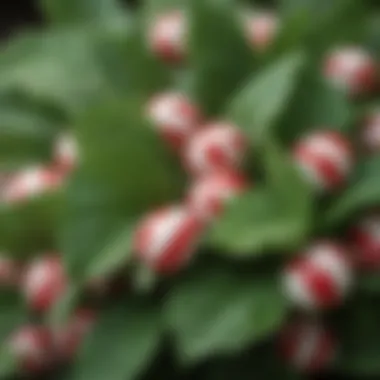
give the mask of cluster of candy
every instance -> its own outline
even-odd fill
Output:
[[[13,173],[9,173],[3,174],[0,183],[0,202],[4,205],[11,205],[26,201],[54,190],[60,187],[64,182],[68,175],[74,167],[77,161],[77,145],[75,139],[67,132],[60,135],[57,139],[54,148],[54,156],[52,162],[46,165],[41,164],[29,166]]]
[[[146,114],[154,128],[172,150],[176,151],[192,182],[182,204],[172,204],[145,215],[135,228],[134,249],[137,259],[159,274],[170,274],[184,268],[193,257],[205,229],[222,215],[226,205],[252,186],[242,169],[249,145],[241,129],[229,120],[205,120],[201,108],[184,94],[175,92],[165,92],[154,96],[146,106]],[[287,297],[306,314],[339,305],[349,291],[356,268],[372,270],[380,267],[380,216],[370,215],[349,233],[350,244],[333,241],[317,240],[283,270],[283,287]],[[293,149],[294,161],[314,189],[320,192],[329,192],[344,184],[354,164],[354,149],[343,134],[317,125],[314,132],[298,139]],[[25,326],[11,336],[10,345],[21,366],[27,370],[34,372],[48,367],[60,360],[65,360],[73,356],[80,342],[93,323],[94,312],[80,309],[58,332],[42,326]],[[66,290],[68,281],[59,255],[52,254],[41,257],[30,263],[22,270],[11,260],[3,256],[0,261],[0,282],[5,286],[19,286],[30,309],[41,314],[50,309]],[[22,202],[60,186],[77,161],[77,151],[74,140],[64,135],[58,142],[54,163],[47,167],[32,167],[7,176],[1,181],[0,196],[4,204]],[[293,323],[281,333],[281,351],[286,359],[298,369],[313,370],[326,366],[332,359],[336,350],[335,339],[312,316]],[[357,47],[342,47],[328,54],[322,71],[327,79],[353,96],[372,92],[376,85],[376,64],[369,54]],[[178,64],[186,59],[187,22],[185,14],[179,10],[162,15],[152,21],[147,38],[150,50],[160,59],[170,64]],[[256,13],[242,18],[248,43],[256,50],[263,50],[271,44],[282,25],[273,13]],[[380,111],[375,111],[361,126],[362,145],[369,151],[380,151]]]
[[[70,285],[70,280],[66,272],[61,256],[57,253],[48,252],[42,254],[25,264],[20,264],[2,255],[0,259],[0,283],[3,288],[13,289],[20,292],[27,308],[34,320],[39,322],[23,326],[15,331],[9,338],[9,348],[11,353],[17,361],[21,370],[28,373],[37,373],[55,368],[58,365],[63,365],[68,363],[74,358],[86,336],[90,331],[96,320],[96,306],[102,299],[120,291],[124,292],[126,283],[115,276],[108,278],[95,278],[90,280],[85,284],[83,301],[64,324],[57,325],[51,324],[48,319],[49,314],[67,293]]]
[[[63,364],[73,358],[82,340],[91,327],[95,318],[95,314],[92,310],[85,308],[79,308],[65,324],[56,328],[48,327],[44,322],[24,325],[13,333],[9,339],[9,348],[23,371],[29,373],[38,373],[46,370],[57,364]],[[0,256],[0,284],[2,288],[11,288],[20,291],[30,312],[38,316],[41,321],[63,295],[68,285],[68,280],[60,255],[56,253],[44,253],[28,263],[19,263],[3,252]],[[68,132],[58,136],[54,149],[54,156],[52,162],[46,165],[34,165],[13,173],[8,173],[3,176],[0,186],[0,193],[1,207],[12,207],[42,196],[57,189],[63,185],[65,180],[77,164],[78,158],[77,145],[75,140]],[[99,283],[95,282],[90,286],[92,290],[97,291]],[[102,288],[107,285],[102,283]]]
[[[136,232],[135,250],[141,260],[156,271],[163,273],[176,271],[187,264],[195,251],[203,230],[217,218],[221,216],[226,203],[237,197],[252,185],[240,170],[248,148],[248,143],[238,126],[227,120],[203,121],[200,108],[182,94],[176,93],[164,93],[155,97],[148,107],[148,113],[154,126],[166,141],[177,150],[193,182],[182,205],[172,205],[147,215],[141,222]],[[334,307],[342,303],[352,284],[355,270],[366,270],[380,269],[380,215],[369,215],[352,229],[346,242],[342,242],[320,239],[309,246],[293,261],[284,268],[282,279],[285,294],[298,310],[303,311],[303,317],[292,322],[280,335],[281,353],[288,362],[300,370],[312,371],[324,368],[332,361],[336,352],[336,342],[333,336],[315,317],[315,312]],[[355,162],[354,148],[344,135],[329,128],[316,126],[313,133],[300,137],[293,148],[293,158],[307,182],[319,193],[331,192],[344,185]],[[343,46],[327,53],[321,72],[327,81],[351,97],[371,94],[377,87],[377,64],[368,52],[358,46]],[[185,13],[175,11],[162,15],[153,23],[149,33],[150,47],[157,57],[169,64],[177,64],[186,60],[188,27]],[[257,52],[266,49],[274,40],[281,26],[275,14],[266,12],[243,16],[243,28],[248,42]],[[369,152],[380,152],[380,110],[374,109],[360,127],[360,147]]]

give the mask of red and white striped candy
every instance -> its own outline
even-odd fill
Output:
[[[43,312],[46,311],[52,307],[62,295],[65,290],[67,283],[64,267],[59,257],[54,255],[49,255],[38,258],[31,262],[25,272],[23,282],[23,292],[27,302],[32,309],[39,312]]]
[[[208,124],[194,134],[189,140],[184,152],[184,156],[185,164],[193,174],[202,176],[223,171],[232,171],[238,169],[241,165],[247,149],[246,139],[241,131],[235,125],[225,122],[217,122]]]
[[[50,168],[37,166],[25,169],[11,176],[1,190],[1,198],[3,202],[10,203],[21,202],[41,195],[55,189],[61,185],[63,179],[60,173]]]
[[[328,55],[324,64],[324,71],[325,75],[333,84],[342,89],[351,95],[358,95],[368,93],[372,91],[375,88],[377,80],[377,69],[374,59],[366,51],[359,47],[354,46],[350,46],[337,49],[333,51]]]
[[[182,268],[189,260],[192,256],[198,242],[202,228],[202,223],[190,212],[186,208],[179,206],[173,206],[158,211],[148,215],[139,225],[136,232],[134,246],[136,252],[140,259],[157,272],[174,272]]]
[[[20,269],[17,263],[16,262],[5,255],[0,253],[0,286],[10,286],[17,285],[19,281],[20,273]]]
[[[11,352],[23,371],[31,373],[38,373],[47,369],[50,367],[53,361],[52,348],[53,347],[51,334],[46,328],[38,326],[24,326],[18,330],[10,337],[9,346]]]
[[[380,215],[370,215],[359,222],[350,232],[349,238],[353,248],[354,260],[355,264],[360,268],[366,270],[380,270]]]
[[[169,63],[177,63],[183,61],[186,55],[186,50],[187,21],[185,16],[181,11],[177,10],[169,13],[163,14],[154,20],[153,21],[150,27],[148,35],[148,43],[151,50],[154,54],[162,60]]]
[[[346,179],[351,171],[353,158],[352,150],[349,141],[340,133],[333,131],[318,131],[307,136],[299,141],[296,146],[294,152],[295,159],[306,178],[317,190],[331,190],[340,186]]]
[[[246,35],[247,38],[252,47],[258,50],[263,50],[269,47],[273,42],[278,32],[279,26],[279,20],[276,14],[268,11],[263,11],[261,12],[255,12],[248,15],[244,15],[244,23]]]
[[[315,372],[328,368],[335,358],[337,350],[335,338],[326,328],[315,320],[298,320],[287,326],[280,335],[279,343],[280,353],[284,360],[294,368],[300,371],[307,372]]]
[[[226,203],[237,196],[244,191],[247,186],[246,179],[237,173],[231,172],[221,172],[198,179],[189,190],[188,199],[189,208],[201,218],[205,220],[209,220],[218,216],[222,213]]]
[[[58,168],[66,172],[72,170],[75,166],[78,160],[78,149],[77,142],[72,134],[68,133],[64,133],[58,136],[55,146],[54,153],[55,162]]]
[[[345,297],[351,285],[352,277],[351,264],[346,249],[338,244],[326,241],[322,241],[313,245],[306,250],[304,255],[296,259],[287,266],[283,275],[283,287],[285,294],[294,304],[303,309],[310,310],[329,308],[340,304]]]
[[[373,152],[380,152],[380,108],[366,117],[363,127],[362,132],[362,139],[364,147]]]
[[[178,149],[182,146],[198,126],[201,117],[198,107],[191,102],[186,96],[181,93],[171,92],[160,94],[154,97],[149,104],[147,110],[148,116],[154,126],[164,138],[167,141],[174,147]]]
[[[58,330],[54,335],[55,346],[58,356],[61,361],[71,360],[77,352],[86,336],[91,330],[95,322],[95,313],[91,310],[85,309],[81,309],[76,312],[66,325]]]

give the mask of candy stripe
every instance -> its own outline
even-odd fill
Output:
[[[335,340],[331,334],[315,319],[299,319],[286,326],[280,336],[279,343],[282,357],[297,370],[307,373],[312,373],[324,369],[330,365],[335,356],[336,350],[336,345]]]
[[[219,215],[223,210],[224,206],[228,201],[244,191],[246,187],[246,182],[244,178],[236,173],[227,172],[223,173],[220,173],[202,178],[196,181],[190,189],[188,195],[188,203],[190,208],[200,217],[206,220],[209,220]]]
[[[285,293],[290,300],[303,309],[309,310],[323,308],[329,308],[339,304],[347,293],[350,287],[352,280],[351,262],[348,258],[348,253],[345,248],[332,242],[326,242],[322,241],[313,245],[306,250],[304,255],[288,264],[285,270],[283,278],[284,288]]]
[[[300,140],[297,144],[294,151],[294,156],[297,163],[305,177],[316,189],[321,190],[332,189],[342,184],[348,175],[352,166],[351,148],[348,142],[343,136],[336,132],[328,131],[321,131],[310,135]]]
[[[135,240],[134,245],[136,254],[149,266],[157,271],[164,272],[171,272],[177,270],[188,261],[195,248],[197,242],[202,228],[202,223],[188,209],[178,206],[173,206],[149,215],[139,224],[135,234]]]
[[[191,172],[197,176],[202,176],[215,173],[221,171],[225,171],[238,169],[243,160],[246,149],[245,139],[239,129],[232,125],[223,123],[213,123],[203,126],[189,141],[185,149],[184,155],[185,159],[185,165]]]

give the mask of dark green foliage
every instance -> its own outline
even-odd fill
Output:
[[[369,48],[375,56],[380,57],[380,13],[368,0],[307,0],[257,1],[254,5],[274,5],[283,21],[277,41],[265,52],[254,51],[244,39],[240,6],[254,3],[228,0],[145,0],[132,10],[115,0],[40,0],[49,24],[46,30],[23,33],[10,42],[0,53],[0,170],[16,169],[27,164],[51,162],[53,141],[62,130],[72,131],[80,145],[81,163],[63,189],[16,206],[0,206],[0,249],[24,261],[42,252],[57,249],[61,252],[72,283],[65,297],[45,318],[51,324],[61,324],[78,304],[87,281],[120,272],[128,281],[128,290],[99,305],[100,318],[77,359],[61,376],[65,380],[203,379],[207,380],[304,379],[278,360],[274,344],[276,333],[287,319],[289,308],[278,283],[278,268],[318,231],[331,235],[344,229],[353,219],[380,203],[380,157],[367,158],[358,148],[357,165],[345,189],[326,198],[315,195],[300,176],[289,154],[291,147],[300,136],[321,126],[340,131],[354,139],[362,109],[379,103],[379,96],[354,102],[323,79],[321,67],[326,50],[342,43],[359,43]],[[232,202],[221,219],[207,231],[201,248],[192,265],[179,275],[166,278],[145,278],[133,255],[132,238],[135,225],[145,213],[165,204],[176,203],[182,199],[188,184],[179,159],[155,132],[146,115],[146,102],[154,94],[171,88],[180,89],[199,103],[206,117],[229,119],[240,127],[249,139],[250,149],[247,165],[253,185],[246,194]],[[359,275],[356,292],[344,308],[328,316],[343,346],[335,368],[339,374],[380,376],[379,273]],[[188,54],[185,65],[172,67],[159,62],[147,48],[146,29],[154,16],[171,9],[183,9],[189,19]],[[15,294],[0,291],[0,336],[2,344],[13,329],[31,317]],[[0,375],[10,373],[14,368],[5,348],[0,348]],[[152,280],[146,287],[132,286],[147,279]]]

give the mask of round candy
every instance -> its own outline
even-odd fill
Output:
[[[58,168],[63,170],[65,172],[72,170],[75,166],[77,162],[78,158],[78,148],[77,143],[73,135],[69,133],[62,133],[58,138],[55,145],[55,149],[54,154],[55,158],[55,162]]]
[[[181,148],[183,145],[198,126],[200,119],[200,112],[196,106],[184,95],[180,93],[170,92],[160,94],[154,97],[149,104],[147,110],[148,116],[153,125],[163,137],[167,141],[176,149]]]
[[[10,351],[23,371],[30,373],[38,373],[47,369],[50,367],[53,361],[53,356],[52,354],[53,350],[52,337],[49,331],[45,327],[27,325],[18,330],[10,337],[9,344]]]
[[[77,352],[86,336],[91,330],[95,322],[95,314],[92,310],[86,309],[81,309],[76,311],[72,318],[68,321],[66,325],[58,329],[54,334],[54,340],[55,346],[59,360],[63,361],[72,360]]]
[[[189,208],[201,218],[205,220],[209,220],[219,216],[222,212],[226,203],[237,196],[245,190],[247,185],[245,178],[240,175],[240,174],[232,172],[221,172],[197,179],[189,190],[188,199]]]
[[[364,123],[362,131],[362,139],[364,147],[373,152],[380,152],[380,109],[377,109],[366,117]]]
[[[294,321],[294,322],[286,326],[280,335],[279,343],[280,353],[283,359],[292,367],[299,371],[311,373],[325,369],[332,363],[336,356],[336,342],[334,336],[322,325],[318,321],[305,319]]]
[[[358,223],[350,232],[350,241],[353,247],[354,261],[357,267],[366,270],[380,270],[380,215],[369,215]]]
[[[32,309],[39,312],[44,312],[51,308],[61,296],[65,290],[67,281],[63,265],[59,257],[54,255],[48,255],[36,259],[29,264],[24,275],[22,289],[27,302]]]
[[[44,167],[30,167],[12,175],[4,186],[0,189],[0,197],[4,202],[9,203],[21,202],[41,195],[57,188],[62,184],[62,176],[58,171]]]
[[[358,95],[368,93],[372,91],[375,88],[377,80],[377,69],[374,59],[366,51],[359,47],[352,46],[335,49],[327,57],[324,66],[324,72],[326,77],[335,85],[351,95]]]
[[[247,150],[246,140],[242,132],[235,125],[225,122],[214,122],[206,125],[192,136],[189,140],[184,152],[184,158],[186,167],[194,174],[198,176],[202,176],[220,172],[221,171],[233,171],[238,169],[241,165]]]
[[[197,245],[202,229],[202,223],[186,208],[179,206],[172,206],[155,212],[146,216],[138,226],[135,236],[134,246],[137,254],[142,261],[149,267],[158,272],[168,273],[177,271],[187,264],[193,253]]]
[[[279,20],[276,14],[268,11],[263,11],[261,12],[254,12],[244,17],[245,28],[247,39],[254,49],[259,50],[263,50],[269,47],[273,42],[278,32],[279,26]]]
[[[322,241],[316,243],[307,249],[303,255],[288,264],[283,275],[283,287],[285,294],[294,304],[302,309],[308,310],[323,309],[337,306],[342,302],[349,290],[352,280],[351,264],[349,258],[348,253],[344,247],[334,242]]]
[[[166,62],[171,63],[179,63],[185,58],[186,52],[186,45],[187,23],[186,18],[182,12],[178,10],[163,14],[153,20],[148,33],[148,42],[151,50],[157,57]]]
[[[309,183],[317,190],[331,190],[340,186],[346,179],[350,173],[352,165],[352,150],[348,140],[342,134],[332,131],[317,131],[300,140],[297,144],[294,151],[294,156],[297,163]]]

